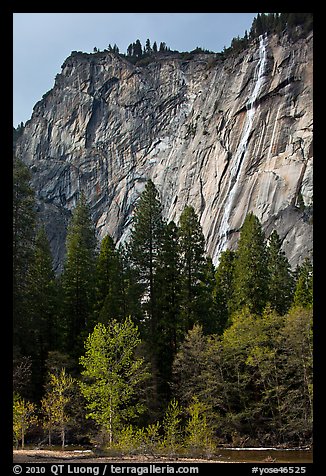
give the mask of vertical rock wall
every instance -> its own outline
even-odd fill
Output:
[[[275,228],[283,240],[283,247],[293,267],[312,252],[312,139],[313,121],[312,98],[312,33],[308,36],[293,42],[285,35],[258,38],[246,51],[223,60],[217,55],[196,55],[192,60],[183,60],[174,55],[164,57],[143,67],[135,67],[123,59],[107,52],[92,54],[74,53],[65,61],[52,89],[35,105],[33,114],[17,144],[16,152],[31,168],[40,209],[47,226],[57,269],[62,266],[66,225],[81,190],[85,192],[91,206],[99,238],[109,233],[117,240],[128,240],[133,209],[147,179],[151,178],[159,190],[166,219],[177,221],[186,204],[193,205],[199,215],[207,243],[207,252],[218,262],[219,253],[228,246],[234,249],[245,215],[252,210],[261,221],[268,235]]]

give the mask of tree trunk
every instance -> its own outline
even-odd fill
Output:
[[[64,449],[65,445],[65,429],[63,426],[61,435],[62,441],[62,449]]]

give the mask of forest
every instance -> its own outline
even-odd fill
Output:
[[[13,163],[13,339],[14,343],[13,384],[13,434],[15,447],[22,447],[26,444],[95,445],[114,451],[204,454],[213,454],[219,445],[243,446],[256,445],[304,446],[312,444],[313,388],[313,348],[312,331],[313,275],[312,264],[307,258],[295,270],[291,270],[276,230],[266,237],[258,219],[252,212],[247,215],[240,231],[237,249],[223,251],[216,268],[205,251],[205,241],[198,216],[191,205],[185,207],[178,223],[164,221],[158,189],[148,180],[134,210],[131,233],[128,242],[119,247],[108,234],[99,243],[85,195],[81,192],[72,213],[67,232],[64,268],[62,274],[55,274],[45,228],[38,220],[35,194],[30,184],[31,176],[28,167],[14,156]]]

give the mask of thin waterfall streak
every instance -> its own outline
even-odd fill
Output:
[[[220,224],[221,238],[213,256],[213,260],[214,264],[218,262],[219,255],[224,249],[227,243],[227,233],[229,229],[229,221],[230,213],[232,209],[235,195],[238,187],[237,184],[237,179],[242,170],[246,155],[250,134],[252,130],[253,120],[257,106],[256,104],[263,82],[267,57],[266,44],[267,36],[261,35],[259,38],[259,59],[254,72],[254,76],[255,84],[249,100],[246,105],[246,118],[241,138],[234,157],[233,163],[230,170],[228,185],[223,208],[223,213]]]

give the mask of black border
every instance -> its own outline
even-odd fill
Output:
[[[1,474],[12,474],[12,317],[12,285],[12,232],[12,203],[11,199],[12,167],[12,136],[13,114],[12,104],[13,82],[13,49],[9,46],[13,36],[13,13],[61,12],[68,13],[95,13],[83,8],[82,1],[73,5],[66,2],[51,2],[47,3],[27,2],[10,0],[6,5],[1,7],[2,65],[1,82],[4,83],[1,89],[6,108],[2,112],[2,137],[5,137],[5,148],[2,152],[1,188],[2,234],[3,278],[1,288],[4,291],[1,310],[3,326],[2,352],[2,380],[5,384],[0,392],[1,412],[1,421],[5,415],[5,425],[1,425],[0,435],[3,440],[1,446],[0,468],[10,468],[8,473],[1,470]],[[323,13],[314,12],[314,115],[315,119],[314,136],[315,148],[314,179],[315,212],[314,223],[314,289],[315,295],[314,316],[314,382],[315,386],[314,403],[314,455],[312,464],[307,465],[307,474],[311,474],[321,466],[323,422],[321,413],[326,399],[322,398],[321,391],[325,377],[321,374],[322,360],[320,353],[323,343],[322,324],[325,318],[321,309],[321,290],[324,286],[322,260],[321,227],[323,223],[321,217],[325,202],[321,191],[324,178],[323,169],[326,158],[321,150],[322,120],[323,114],[322,101],[324,94],[322,89],[323,79],[322,71],[325,54],[325,37],[321,35],[322,29],[321,20]],[[268,2],[242,2],[237,5],[233,2],[226,2],[222,5],[214,4],[215,9],[203,4],[204,12],[215,13],[218,6],[226,9],[220,13],[230,12],[230,6],[236,12],[242,12],[244,6],[250,11],[268,10],[282,12],[299,8],[298,2]],[[189,3],[175,5],[167,3],[152,2],[147,5],[143,1],[137,5],[142,8],[142,12],[154,12],[153,7],[164,7],[164,12],[160,9],[156,12],[161,13],[203,12],[199,9],[189,9]],[[256,465],[236,463],[232,464],[217,464],[217,474],[251,474],[251,468]],[[212,464],[200,463],[200,476],[206,472],[211,475]],[[115,2],[104,3],[106,8],[111,7],[108,12],[123,12]],[[104,11],[103,5],[98,5],[98,12]],[[309,3],[301,6],[314,8]],[[275,467],[281,465],[269,465]]]

